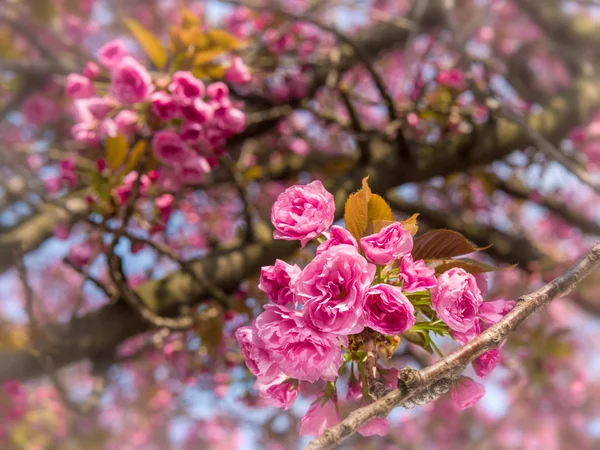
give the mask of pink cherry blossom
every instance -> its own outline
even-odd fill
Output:
[[[336,405],[333,400],[319,399],[312,404],[300,423],[299,435],[305,435],[320,436],[326,429],[330,428],[340,422],[341,418],[337,410]]]
[[[167,89],[172,93],[173,100],[180,106],[189,106],[197,99],[201,99],[205,94],[205,87],[202,81],[194,76],[190,71],[178,71],[173,74],[172,80]]]
[[[211,171],[211,167],[207,159],[197,154],[193,154],[188,157],[182,162],[177,164],[175,168],[180,181],[186,184],[194,184],[201,183],[204,179],[205,175]]]
[[[372,262],[379,265],[384,265],[394,260],[402,257],[410,253],[413,247],[413,241],[411,233],[403,228],[402,223],[396,222],[385,227],[375,234],[361,238],[360,243],[366,257]]]
[[[121,40],[117,39],[106,43],[98,50],[98,54],[99,60],[104,66],[110,69],[116,66],[122,59],[128,55],[128,52],[124,43]]]
[[[329,238],[318,246],[316,254],[318,255],[326,251],[330,248],[338,245],[345,244],[353,246],[354,248],[358,250],[358,245],[356,240],[351,233],[344,228],[339,226],[332,226]]]
[[[308,325],[318,330],[346,335],[360,332],[364,327],[363,309],[366,293],[374,278],[376,267],[368,262],[351,246],[344,244],[335,246],[315,257],[313,261],[307,265],[298,278],[294,289],[296,301],[304,304],[302,312]]]
[[[453,403],[458,409],[463,410],[474,406],[485,394],[485,388],[479,383],[468,377],[461,376],[454,386],[451,389],[451,396]]]
[[[290,265],[278,259],[273,266],[267,266],[262,268],[259,284],[259,289],[266,293],[270,301],[276,304],[283,305],[294,303],[294,296],[292,290],[293,286],[302,270],[296,265]]]
[[[494,349],[486,352],[475,360],[472,364],[476,374],[480,377],[485,377],[489,375],[495,368],[500,360],[499,353],[499,349]]]
[[[482,303],[479,309],[479,313],[482,319],[490,323],[496,323],[506,315],[509,311],[513,309],[515,302],[502,299],[499,299],[494,301],[487,301]]]
[[[255,321],[258,334],[272,358],[276,362],[283,373],[293,378],[306,381],[313,382],[321,378],[332,382],[337,376],[338,370],[342,363],[342,357],[341,346],[334,335],[317,331],[307,326],[300,312],[278,305],[266,305],[264,310]]]
[[[153,93],[150,100],[152,113],[157,117],[162,120],[169,120],[174,118],[178,113],[178,109],[177,105],[171,96],[167,93],[163,91],[158,91]]]
[[[186,122],[181,128],[179,134],[184,141],[189,144],[196,144],[202,142],[204,137],[204,130],[201,125],[196,123]]]
[[[297,384],[296,385],[290,380],[285,381],[288,378],[282,375],[269,383],[264,383],[256,382],[255,387],[258,391],[260,396],[264,399],[266,404],[287,410],[291,407],[298,396],[299,392]]]
[[[437,280],[435,276],[435,270],[426,266],[425,262],[421,260],[414,261],[412,255],[408,254],[402,258],[400,269],[400,277],[403,281],[402,290],[409,292],[424,291],[432,288],[437,285]]]
[[[132,57],[126,55],[111,71],[110,93],[115,99],[124,104],[129,105],[136,103],[145,101],[154,89],[151,77],[147,69]]]
[[[303,186],[299,185],[292,186],[279,195],[271,210],[271,220],[275,228],[274,239],[300,240],[303,248],[309,240],[315,239],[333,223],[335,211],[335,204],[333,195],[326,190],[321,182],[317,180]]]
[[[175,131],[171,129],[166,129],[156,133],[153,139],[152,144],[154,154],[158,160],[166,164],[181,164],[192,155],[186,145]]]
[[[384,418],[374,418],[358,429],[358,433],[365,437],[377,435],[381,436],[385,436],[388,434],[389,424],[388,419]]]
[[[438,285],[432,289],[431,296],[431,304],[441,320],[449,326],[452,330],[460,332],[465,332],[472,328],[478,317],[479,309],[483,301],[481,294],[474,277],[463,269],[459,268],[452,268],[438,277]]]
[[[213,119],[214,114],[214,110],[211,105],[203,101],[199,98],[196,99],[187,104],[180,105],[180,110],[183,116],[188,120],[192,122],[201,124],[205,124],[209,122]]]
[[[225,81],[235,84],[245,84],[249,82],[252,78],[249,72],[247,67],[243,61],[240,57],[233,57],[230,66],[226,70],[224,75]]]
[[[258,379],[262,383],[268,383],[280,376],[281,372],[277,364],[272,359],[269,351],[267,351],[263,342],[259,337],[255,326],[246,326],[238,328],[235,332],[235,336],[240,346],[242,354],[246,362],[248,368]]]
[[[89,78],[83,76],[76,73],[72,73],[67,76],[65,87],[65,91],[66,95],[72,98],[85,98],[93,96],[95,94],[95,90]]]
[[[364,311],[365,315],[365,322],[368,327],[387,335],[398,335],[410,329],[415,324],[414,307],[404,295],[401,288],[385,284],[377,284],[369,289],[366,294],[365,299]]]

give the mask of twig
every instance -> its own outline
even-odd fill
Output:
[[[104,389],[106,379],[102,376],[96,376],[94,379],[94,385],[92,391],[83,403],[79,403],[75,402],[71,399],[67,389],[58,375],[52,356],[41,353],[39,342],[43,338],[40,334],[37,319],[34,312],[34,300],[35,296],[27,278],[26,270],[23,261],[22,251],[19,256],[15,257],[15,263],[20,280],[25,292],[25,310],[28,317],[31,330],[32,345],[34,354],[41,360],[42,365],[46,370],[56,390],[67,407],[78,414],[84,414],[90,412],[96,405]]]
[[[119,240],[125,234],[127,226],[134,212],[135,204],[141,183],[141,174],[137,178],[126,202],[121,226],[114,232],[112,241],[107,251],[107,260],[109,268],[109,273],[113,282],[117,287],[119,293],[132,308],[145,320],[156,327],[174,330],[182,330],[190,328],[194,323],[194,319],[189,316],[184,316],[176,318],[161,317],[154,313],[144,302],[135,291],[129,288],[122,266],[122,259],[117,255],[115,250]]]
[[[563,274],[533,293],[520,297],[515,307],[504,318],[464,346],[434,364],[419,371],[411,368],[403,369],[399,374],[398,388],[368,406],[355,410],[339,424],[325,431],[323,435],[313,440],[305,449],[310,450],[321,450],[335,448],[353,434],[363,425],[374,418],[387,416],[393,408],[398,406],[411,407],[437,397],[448,390],[454,381],[471,362],[487,351],[499,347],[511,332],[515,330],[524,320],[555,298],[566,294],[600,265],[600,243],[598,243],[579,261]]]
[[[224,155],[221,159],[224,166],[228,172],[242,202],[244,210],[244,219],[246,223],[246,226],[244,238],[245,242],[252,242],[255,238],[255,231],[253,221],[253,207],[247,194],[246,188],[246,184],[236,166],[234,162],[230,160],[228,155]]]
[[[496,114],[520,126],[531,141],[548,157],[558,162],[579,179],[583,183],[590,187],[595,193],[600,194],[600,187],[589,173],[548,141],[544,136],[531,126],[523,117],[507,108],[497,105],[497,108],[491,108]]]

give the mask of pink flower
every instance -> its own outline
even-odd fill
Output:
[[[73,265],[77,267],[81,267],[89,264],[92,259],[93,248],[90,242],[84,242],[73,245],[70,249],[68,255],[69,260]]]
[[[302,270],[296,265],[290,265],[281,260],[277,259],[274,266],[270,266],[262,267],[259,285],[259,289],[266,293],[270,301],[276,304],[283,305],[294,303],[294,296],[291,288],[296,281]]]
[[[23,102],[21,110],[27,122],[32,125],[36,126],[40,126],[56,120],[58,116],[58,108],[55,102],[47,98],[37,94],[31,95]]]
[[[346,400],[351,401],[361,401],[363,393],[362,388],[362,381],[353,374],[352,374],[348,384],[348,388]]]
[[[374,278],[376,267],[368,262],[351,246],[343,244],[331,248],[317,256],[301,273],[294,288],[296,301],[305,304],[302,312],[309,326],[322,331],[345,335],[358,333],[364,329],[363,307],[366,293]]]
[[[114,100],[109,98],[91,97],[90,98],[78,99],[73,102],[73,112],[77,121],[79,122],[88,123],[104,119],[108,114],[116,105]]]
[[[301,420],[299,434],[302,435],[320,436],[326,429],[330,428],[340,422],[341,418],[337,410],[336,404],[332,400],[321,398],[312,404],[305,415]]]
[[[86,65],[83,70],[83,75],[88,78],[92,79],[96,78],[99,74],[100,70],[99,66],[95,63],[91,61],[86,64]]]
[[[150,74],[140,63],[130,56],[125,56],[111,71],[110,93],[115,99],[124,104],[132,104],[145,101],[151,93],[154,88]]]
[[[476,374],[480,377],[486,377],[494,370],[498,363],[500,359],[499,354],[499,349],[494,349],[486,352],[475,360],[472,364]]]
[[[86,98],[91,96],[95,94],[95,90],[89,78],[83,76],[76,73],[72,73],[67,76],[65,90],[66,95],[72,98]]]
[[[204,130],[202,126],[196,123],[186,122],[181,128],[179,134],[181,138],[185,141],[190,144],[195,144],[199,143],[203,140],[204,136]]]
[[[255,387],[258,390],[260,397],[266,400],[266,404],[287,410],[290,408],[296,399],[299,393],[298,386],[293,384],[291,380],[286,381],[287,377],[282,375],[269,383],[264,383],[256,382]]]
[[[138,121],[139,117],[137,113],[133,111],[129,110],[121,110],[114,118],[114,123],[119,133],[128,136],[133,135],[139,128]]]
[[[256,326],[258,334],[272,358],[278,365],[282,372],[292,378],[312,382],[316,381],[320,378],[330,381],[335,380],[342,362],[342,354],[340,345],[334,335],[319,332],[306,326],[301,313],[280,305],[266,305],[263,312],[256,318]]]
[[[461,268],[452,268],[438,277],[438,285],[432,289],[431,296],[431,304],[440,319],[449,326],[452,330],[464,333],[473,327],[478,318],[479,308],[483,301],[481,294],[474,277]]]
[[[192,156],[192,154],[176,132],[170,129],[166,129],[158,132],[155,135],[152,142],[154,154],[158,160],[166,164],[180,164]]]
[[[464,73],[459,69],[451,69],[442,71],[437,75],[436,80],[438,83],[457,89],[463,88],[465,78]]]
[[[228,97],[229,93],[228,87],[225,83],[221,82],[215,82],[208,85],[206,90],[206,94],[209,98],[213,100],[220,101]]]
[[[242,354],[251,373],[254,374],[261,383],[268,383],[280,376],[281,372],[278,367],[272,359],[270,353],[267,351],[263,342],[259,337],[255,326],[246,326],[238,328],[235,332],[235,336],[240,346]]]
[[[326,190],[321,182],[317,180],[305,185],[293,185],[280,194],[272,208],[271,215],[271,220],[275,228],[274,239],[300,240],[303,248],[309,240],[316,238],[333,223],[335,212],[335,204],[333,195]]]
[[[249,72],[247,67],[243,61],[240,57],[233,57],[230,66],[226,70],[224,76],[225,81],[235,84],[245,84],[249,82],[252,78]]]
[[[387,418],[374,418],[358,429],[358,433],[366,437],[376,435],[382,436],[386,436],[388,432],[389,424]]]
[[[329,238],[318,246],[316,253],[318,255],[322,253],[335,246],[343,244],[350,245],[358,250],[358,245],[356,240],[349,231],[342,227],[338,226],[332,226],[331,231]]]
[[[188,120],[195,123],[204,124],[212,120],[214,113],[213,108],[207,103],[198,98],[188,104],[180,105],[180,109],[183,116]]]
[[[402,223],[396,222],[385,227],[375,234],[361,238],[360,243],[366,257],[375,264],[384,265],[395,259],[400,258],[410,253],[413,247],[413,241],[411,233],[403,228]]]
[[[424,291],[433,288],[437,283],[434,269],[427,267],[423,260],[414,261],[411,254],[407,254],[402,259],[400,269],[400,277],[403,281],[402,290],[409,292]]]
[[[162,120],[168,120],[172,119],[176,116],[178,112],[178,108],[174,100],[170,95],[163,91],[158,91],[151,95],[151,109],[153,114],[157,117]]]
[[[110,69],[116,66],[122,59],[128,55],[128,52],[123,41],[116,39],[117,40],[112,40],[106,43],[100,48],[98,52],[99,60],[104,66]]]
[[[180,181],[186,184],[195,184],[200,183],[204,180],[205,174],[210,173],[211,167],[207,159],[201,156],[193,154],[175,167]]]
[[[366,294],[364,309],[366,325],[371,328],[384,334],[391,335],[395,335],[400,334],[410,329],[415,324],[414,307],[404,295],[401,288],[385,284],[377,284],[369,289]]]
[[[59,224],[54,228],[54,232],[53,234],[55,238],[61,240],[65,240],[69,237],[70,231],[69,227],[65,224]]]
[[[451,394],[452,400],[455,406],[462,410],[469,408],[476,404],[486,393],[484,386],[470,378],[469,377],[461,376],[455,385],[451,388]]]
[[[490,323],[495,323],[502,319],[504,316],[514,308],[515,302],[513,301],[509,301],[502,299],[492,301],[487,301],[482,303],[479,309],[479,313],[481,318],[486,321]]]
[[[205,93],[205,87],[202,81],[198,79],[189,71],[178,71],[173,74],[172,80],[168,87],[168,89],[172,94],[174,101],[181,106],[187,106],[193,103],[197,99],[201,99]]]
[[[481,333],[480,321],[475,319],[473,326],[465,332],[461,332],[453,330],[452,332],[452,336],[455,340],[463,345],[470,341],[476,337]]]
[[[225,116],[224,120],[225,122],[226,128],[230,130],[234,133],[241,133],[245,129],[247,121],[246,120],[246,116],[244,112],[236,108],[227,108],[225,112]]]

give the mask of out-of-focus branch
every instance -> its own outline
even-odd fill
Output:
[[[523,183],[513,179],[504,180],[492,174],[488,174],[486,179],[499,189],[511,196],[522,200],[526,200],[534,202],[547,209],[570,224],[575,226],[584,232],[595,235],[600,235],[600,224],[586,217],[574,210],[567,204],[549,196],[545,196],[537,195]]]
[[[562,275],[533,293],[520,297],[515,307],[504,318],[461,348],[432,365],[420,371],[411,368],[403,369],[399,374],[398,389],[393,390],[384,397],[365,407],[355,410],[339,424],[325,431],[322,436],[315,439],[308,445],[307,450],[322,450],[335,448],[373,418],[386,416],[397,406],[411,407],[417,404],[425,397],[434,399],[447,390],[470,363],[487,351],[499,347],[509,335],[526,319],[555,298],[568,293],[588,275],[600,265],[600,244],[596,244],[588,254]]]
[[[600,30],[594,20],[582,14],[572,16],[564,13],[562,9],[562,2],[554,0],[545,1],[533,0],[519,0],[519,5],[546,33],[549,37],[558,42],[564,43],[575,46],[574,49],[580,49],[582,44],[583,45],[593,49],[600,45]]]

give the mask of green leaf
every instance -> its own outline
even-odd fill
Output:
[[[129,173],[136,168],[143,153],[147,145],[147,141],[143,140],[139,140],[133,147],[128,159],[127,164],[125,168],[125,174]]]
[[[109,136],[106,140],[106,159],[108,167],[112,170],[114,170],[123,164],[127,155],[128,147],[127,139],[122,134],[118,134],[113,137]]]
[[[124,20],[130,31],[146,53],[156,68],[160,70],[166,65],[168,57],[165,49],[158,38],[144,27],[144,26],[134,19],[126,18]]]
[[[454,231],[443,229],[438,230],[433,230],[414,239],[413,256],[415,260],[422,259],[426,260],[445,259],[480,251],[490,247],[478,248],[460,233]]]

